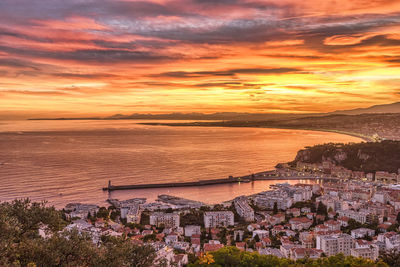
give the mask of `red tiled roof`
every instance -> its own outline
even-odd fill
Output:
[[[203,248],[205,252],[209,252],[218,250],[224,247],[224,245],[222,244],[212,244],[206,243],[205,245],[204,243],[204,248]]]

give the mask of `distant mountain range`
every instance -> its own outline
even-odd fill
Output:
[[[390,104],[376,105],[366,108],[361,108],[349,110],[340,110],[328,113],[319,113],[297,114],[283,114],[261,113],[246,113],[224,112],[208,114],[198,113],[180,113],[158,114],[137,114],[125,115],[117,114],[107,118],[108,119],[152,119],[175,120],[236,120],[240,121],[251,120],[273,120],[294,119],[312,116],[322,116],[334,114],[357,115],[367,113],[400,113],[400,102]]]
[[[367,108],[361,108],[349,110],[340,110],[333,112],[329,113],[332,114],[339,114],[352,115],[356,115],[368,113],[400,113],[400,102],[395,102],[395,103],[379,105],[375,105]]]
[[[319,114],[283,114],[261,113],[247,113],[225,112],[219,112],[217,113],[206,114],[202,113],[178,113],[156,114],[143,114],[137,113],[129,115],[123,115],[119,114],[108,117],[105,119],[125,119],[164,120],[237,120],[241,121],[252,120],[275,120],[292,119],[299,118],[307,116],[316,116]]]
[[[400,102],[389,104],[377,105],[366,108],[361,108],[349,110],[340,110],[328,113],[318,113],[296,114],[261,113],[248,113],[222,112],[209,114],[199,113],[177,113],[155,114],[146,114],[136,113],[129,115],[117,114],[107,117],[94,117],[72,118],[37,118],[32,120],[62,120],[99,119],[118,120],[122,119],[153,120],[223,120],[246,121],[275,121],[296,119],[313,116],[316,117],[339,114],[350,115],[357,115],[367,113],[400,113]]]

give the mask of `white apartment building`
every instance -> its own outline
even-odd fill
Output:
[[[293,202],[292,198],[289,197],[284,195],[280,196],[272,195],[270,195],[266,194],[268,195],[257,196],[255,199],[255,204],[260,207],[269,209],[273,209],[276,202],[279,210],[285,210],[292,206]]]
[[[375,235],[375,231],[371,229],[365,228],[359,228],[351,231],[351,234],[352,238],[356,239],[359,238],[364,238],[366,236],[373,237]]]
[[[240,217],[244,218],[245,220],[245,221],[249,222],[254,221],[254,211],[250,206],[248,203],[248,201],[247,197],[243,196],[242,196],[234,199],[234,205],[236,210]]]
[[[321,249],[327,256],[332,256],[337,254],[342,253],[347,256],[351,255],[351,250],[354,246],[354,241],[350,235],[346,234],[335,234],[337,235],[317,236],[317,249]]]
[[[358,257],[360,257],[373,260],[374,262],[379,256],[379,247],[376,245],[373,244],[366,248],[355,248],[351,249],[351,256]]]
[[[155,212],[150,215],[150,225],[154,225],[158,227],[162,225],[167,228],[175,228],[179,227],[180,223],[180,217],[178,214],[174,213],[167,213],[159,212]]]
[[[304,201],[307,201],[311,199],[312,197],[312,192],[311,188],[307,187],[303,188],[300,188],[295,191],[293,195],[293,203]]]
[[[141,210],[139,209],[139,205],[131,205],[127,213],[126,214],[127,223],[132,223],[139,224],[141,219]]]
[[[186,225],[184,229],[184,233],[186,237],[190,237],[194,235],[200,235],[201,233],[201,227],[197,225]]]
[[[338,212],[340,217],[342,217],[344,216],[354,220],[363,224],[367,222],[368,213],[359,211],[349,210],[339,210]]]
[[[221,226],[227,226],[234,225],[234,215],[232,211],[211,211],[209,212],[205,212],[204,215],[204,222],[205,228],[213,228]]]

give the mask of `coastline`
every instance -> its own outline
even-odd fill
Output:
[[[242,121],[222,120],[212,120],[204,119],[206,120],[186,119],[179,118],[174,120],[180,121],[189,120],[194,121],[192,122],[163,123],[157,122],[141,122],[135,123],[141,125],[166,126],[175,126],[173,127],[181,126],[204,127],[228,127],[233,128],[237,127],[256,128],[278,129],[291,130],[302,130],[324,132],[328,132],[341,134],[359,138],[367,142],[374,142],[377,140],[372,136],[364,135],[362,133],[323,128],[296,127],[273,125],[269,126],[265,125],[246,125]],[[113,120],[151,120],[164,120],[162,119],[152,119],[137,118],[139,119],[131,118],[109,118],[90,117],[86,118],[30,118],[26,120],[33,121],[50,121],[83,120],[102,120],[106,121]],[[243,124],[220,125],[227,122],[235,123],[243,123]],[[250,122],[256,123],[259,121],[251,121]],[[249,124],[249,121],[244,122]]]
[[[268,126],[256,126],[236,125],[238,126],[232,125],[221,125],[201,124],[198,122],[193,123],[137,123],[137,124],[153,126],[159,126],[182,127],[214,127],[237,128],[243,127],[248,128],[261,128],[272,129],[295,130],[301,130],[310,131],[325,132],[341,134],[359,138],[367,142],[373,142],[376,140],[371,136],[364,135],[360,133],[344,131],[332,129],[305,128],[297,127],[290,127]]]

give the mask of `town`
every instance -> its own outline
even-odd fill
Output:
[[[383,251],[400,250],[400,188],[397,184],[400,179],[400,170],[396,173],[383,172],[367,173],[350,170],[327,161],[319,164],[299,162],[294,167],[287,164],[278,164],[275,170],[265,174],[271,177],[315,177],[326,178],[315,184],[300,183],[292,185],[285,183],[276,184],[255,195],[237,197],[232,200],[213,205],[161,194],[155,202],[148,203],[145,198],[135,198],[127,200],[108,199],[109,207],[77,203],[70,203],[63,210],[65,217],[70,223],[66,228],[88,233],[95,244],[99,244],[107,236],[123,237],[138,245],[147,244],[154,248],[158,259],[165,259],[169,265],[184,266],[192,259],[231,245],[242,251],[257,252],[262,255],[269,255],[296,260],[301,259],[315,259],[339,254],[376,260]],[[40,229],[41,236],[46,237],[45,231]]]

